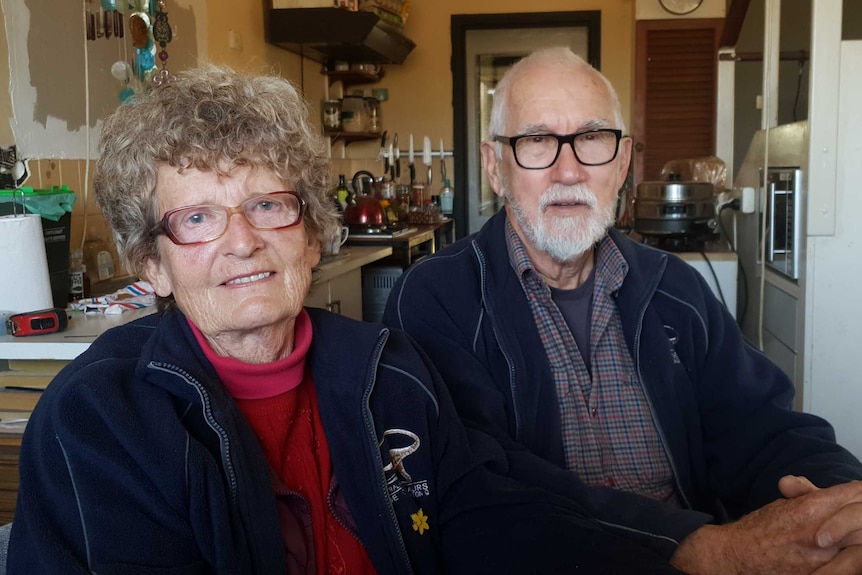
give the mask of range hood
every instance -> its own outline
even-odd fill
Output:
[[[391,25],[379,19],[377,15],[366,11],[350,11],[338,8],[281,8],[269,10],[269,21],[267,26],[268,42],[319,62],[343,61],[353,63],[401,64],[415,46],[414,42],[404,36]]]

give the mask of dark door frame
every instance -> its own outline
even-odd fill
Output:
[[[588,60],[593,67],[600,70],[601,25],[601,10],[577,11],[520,13],[451,15],[451,31],[452,53],[451,67],[453,78],[453,145],[455,153],[453,157],[454,177],[457,186],[462,187],[463,192],[455,195],[453,209],[456,237],[464,237],[468,228],[466,200],[468,193],[466,150],[467,142],[467,127],[466,118],[467,112],[465,72],[466,67],[465,50],[467,32],[472,30],[569,27],[586,27],[588,34]]]

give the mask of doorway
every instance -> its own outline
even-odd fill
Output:
[[[501,206],[489,185],[481,168],[480,145],[486,134],[494,86],[517,60],[537,49],[565,45],[599,70],[601,11],[579,11],[572,12],[500,14],[451,15],[451,32],[452,36],[454,176],[462,192],[455,196],[454,211],[457,238],[463,237],[478,230]]]

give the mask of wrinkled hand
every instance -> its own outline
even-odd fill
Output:
[[[818,489],[805,478],[785,476],[778,485],[786,499],[777,500],[728,525],[706,525],[694,532],[681,543],[670,561],[675,567],[694,575],[730,574],[749,575],[840,575],[862,572],[862,537],[862,482],[853,482],[826,489]]]
[[[837,555],[825,565],[816,571],[814,575],[849,575],[862,573],[862,502],[852,501],[839,508],[837,512],[823,522],[816,532],[815,541],[822,548],[834,546],[840,549]],[[784,476],[779,483],[779,489],[784,497],[793,498],[819,490],[807,478],[795,476]]]

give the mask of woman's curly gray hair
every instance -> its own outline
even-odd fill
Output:
[[[288,188],[298,191],[307,203],[303,224],[310,238],[323,245],[338,223],[334,206],[328,198],[330,182],[326,144],[319,130],[308,121],[308,104],[289,81],[275,76],[247,76],[224,67],[208,65],[179,73],[173,82],[158,87],[130,104],[121,106],[103,123],[94,177],[94,188],[97,201],[111,227],[121,258],[129,271],[140,276],[146,260],[159,261],[156,237],[150,232],[158,222],[158,205],[155,191],[159,166],[167,165],[182,170],[190,168],[226,175],[238,165],[272,169]]]

